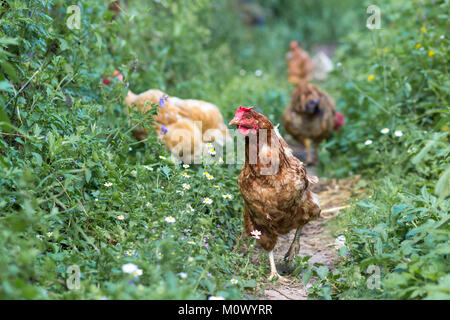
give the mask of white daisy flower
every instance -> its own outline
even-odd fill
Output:
[[[214,187],[219,190],[220,190],[221,186],[220,188],[220,185],[215,185]]]
[[[191,176],[189,175],[185,172],[183,172],[182,175],[183,177],[188,178]]]
[[[188,184],[184,184],[182,185],[183,189],[188,190],[190,189],[190,185]]]
[[[109,187],[113,185],[113,184],[109,182],[105,182],[104,185],[104,186]]]
[[[142,269],[138,269],[133,273],[135,277],[138,277],[142,275],[143,273]]]
[[[124,220],[124,216],[122,215],[120,215],[116,217],[118,218],[116,219],[120,220]]]
[[[164,156],[159,156],[159,158],[164,160],[165,159],[167,158]]]
[[[195,211],[191,205],[189,205],[189,208],[190,212],[194,212]]]
[[[216,155],[216,152],[214,148],[210,148],[212,149],[208,149],[210,150],[208,151],[210,155]]]
[[[374,142],[373,141],[369,139],[370,140],[367,140],[363,143],[366,145],[370,145]]]
[[[233,278],[232,280],[231,278],[230,282],[233,284],[237,284],[238,282],[238,280]]]
[[[202,175],[208,176],[209,174],[210,173],[206,171],[202,173],[204,174]]]
[[[151,202],[147,202],[146,205],[147,207],[151,207],[152,205],[152,203]]]
[[[190,167],[188,164],[184,164],[183,167],[184,168],[186,169]]]
[[[144,166],[144,167],[146,170],[153,171],[153,168],[151,166],[147,165]]]
[[[383,134],[385,134],[389,133],[390,129],[389,131],[389,128],[384,128],[381,130],[379,131]]]
[[[212,204],[213,202],[213,200],[209,198],[205,198],[203,201],[204,204]]]
[[[261,234],[262,235],[261,231],[257,230],[253,230],[252,232],[251,230],[251,236],[256,239],[260,239]]]
[[[394,133],[395,136],[398,137],[399,137],[403,136],[403,132],[399,130],[396,130]]]
[[[174,217],[170,216],[168,217],[167,218],[166,216],[165,221],[169,223],[174,223],[176,220]]]
[[[207,299],[210,300],[225,300],[225,298],[221,296],[211,296]]]
[[[131,263],[127,263],[127,264],[122,265],[122,270],[123,272],[128,274],[132,274],[136,273],[139,269],[138,268],[135,264]]]
[[[206,178],[209,180],[213,180],[215,178],[211,175],[209,174],[205,176],[207,177]]]
[[[46,236],[47,234],[47,238],[48,236],[49,238],[53,236],[53,232],[47,232]]]
[[[232,195],[228,194],[226,194],[221,196],[225,199],[232,199]]]
[[[183,279],[186,279],[188,275],[186,275],[188,274],[184,272],[181,272],[177,274]]]
[[[220,164],[223,164],[224,162],[223,158],[221,156],[218,160],[219,165]]]
[[[213,147],[212,143],[208,143],[207,142],[206,147],[211,148]]]
[[[195,245],[195,242],[193,241],[187,241],[187,243],[191,245]]]

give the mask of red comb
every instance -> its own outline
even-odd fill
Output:
[[[247,108],[240,106],[238,110],[241,111],[245,111],[243,112],[249,111],[255,107],[249,107]]]

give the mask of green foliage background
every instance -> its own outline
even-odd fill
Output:
[[[357,1],[259,1],[266,16],[266,25],[251,28],[242,22],[243,11],[235,1],[190,0],[128,1],[117,18],[107,9],[109,1],[8,0],[0,6],[0,272],[0,299],[204,299],[213,294],[232,299],[253,297],[257,283],[268,271],[267,264],[255,265],[247,257],[231,251],[242,230],[241,214],[242,206],[236,182],[239,167],[215,165],[185,169],[171,161],[153,133],[144,144],[136,142],[130,133],[138,122],[150,127],[148,120],[136,113],[126,116],[123,101],[128,88],[137,93],[155,87],[176,96],[209,100],[220,107],[227,121],[239,105],[254,105],[277,124],[293,90],[288,84],[284,58],[290,39],[298,39],[308,50],[317,44],[339,43],[339,48],[333,60],[341,64],[322,85],[334,98],[347,119],[347,126],[321,147],[321,168],[324,175],[340,177],[361,173],[372,197],[360,200],[333,225],[336,235],[345,234],[350,253],[341,252],[343,257],[337,272],[327,274],[322,267],[311,298],[449,298],[448,235],[449,158],[448,57],[447,21],[448,1],[421,0],[378,3],[382,11],[382,30],[371,31],[364,28],[368,3]],[[367,290],[365,270],[369,263],[382,267],[382,287],[378,290]],[[67,290],[67,267],[75,264],[81,266],[81,290]],[[67,28],[67,8],[74,3],[81,8],[81,30]],[[144,271],[138,279],[122,273],[121,265],[132,262]],[[126,81],[105,87],[102,77],[112,74],[118,68]],[[203,171],[211,173],[215,179],[206,181]],[[177,220],[173,225],[164,221],[170,215]],[[388,135],[379,133],[384,126],[391,129]],[[212,205],[202,203],[206,196],[214,201]],[[402,130],[403,137],[393,136],[394,130]],[[222,199],[227,192],[233,196],[232,200]],[[368,138],[374,142],[368,147],[364,143]],[[229,281],[234,278],[240,280],[235,286]],[[192,186],[183,191],[183,182]]]

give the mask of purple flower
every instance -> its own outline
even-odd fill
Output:
[[[60,182],[61,181],[64,179],[61,175],[59,178]]]
[[[150,231],[153,233],[155,233],[155,229],[154,228]]]
[[[15,197],[11,197],[10,201],[11,199],[11,202],[15,202],[16,200],[16,198]]]
[[[168,132],[167,128],[163,125],[162,125],[161,129],[164,134],[166,134]]]
[[[217,214],[220,214],[220,210],[217,210]]]
[[[217,224],[217,228],[220,228],[222,226],[218,225]]]
[[[164,98],[160,98],[159,103],[160,106],[164,108],[165,107],[165,103]]]

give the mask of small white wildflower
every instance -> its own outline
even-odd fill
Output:
[[[188,164],[184,164],[183,167],[184,168],[186,169],[190,167]]]
[[[220,164],[223,164],[224,162],[223,158],[221,156],[218,160],[219,165]]]
[[[395,136],[398,137],[399,137],[403,136],[403,132],[399,130],[396,130],[394,133]]]
[[[211,296],[207,299],[210,300],[225,300],[225,298],[221,296]]]
[[[153,168],[151,166],[147,165],[144,166],[144,167],[146,170],[153,171]]]
[[[341,67],[342,65],[341,61],[340,63],[339,61],[337,64],[337,67]]]
[[[169,223],[173,223],[177,221],[176,220],[174,217],[170,216],[168,217],[167,218],[166,216],[165,221]]]
[[[385,134],[389,133],[390,129],[389,131],[389,128],[384,128],[381,130],[379,131],[383,134]]]
[[[191,245],[195,245],[195,242],[193,241],[187,241],[187,243]]]
[[[128,274],[132,274],[138,271],[139,270],[137,266],[135,264],[131,263],[127,263],[127,264],[122,265],[122,270],[123,272]]]
[[[105,182],[104,185],[107,187],[109,187],[113,185],[113,184],[109,182]]]
[[[262,71],[258,69],[258,70],[255,71],[255,76],[260,77],[262,75]]]
[[[120,220],[124,220],[124,216],[122,215],[120,215],[116,217],[118,218],[116,219]]]
[[[228,194],[226,194],[221,196],[225,199],[232,199],[232,195]]]
[[[261,234],[262,235],[261,231],[257,230],[253,230],[252,232],[251,230],[251,236],[256,239],[260,239]]]
[[[213,202],[213,200],[209,198],[205,198],[203,201],[204,204],[212,204]]]
[[[183,189],[188,190],[190,189],[190,185],[188,184],[184,184],[182,185]]]
[[[53,232],[47,232],[46,236],[47,234],[47,238],[48,236],[49,238],[53,236]]]
[[[210,155],[216,155],[216,152],[214,148],[210,148],[212,149],[208,149],[210,150],[208,151]]]
[[[183,172],[182,175],[183,177],[188,178],[191,176],[189,175],[185,172]]]
[[[238,282],[238,280],[233,278],[232,280],[231,278],[230,282],[233,284],[237,284]]]
[[[206,178],[209,180],[213,180],[215,178],[211,175],[209,174],[205,176],[207,177]]]
[[[363,143],[366,145],[370,145],[374,142],[373,141],[369,139],[370,140],[367,140]]]
[[[177,274],[183,279],[186,279],[188,275],[186,275],[188,274],[184,272],[181,272]]]
[[[190,212],[194,212],[195,211],[191,205],[188,205]]]
[[[159,156],[159,158],[164,160],[165,159],[167,158],[164,156]]]
[[[138,269],[133,273],[135,277],[138,277],[142,275],[143,273],[142,269]]]
[[[151,202],[147,202],[146,205],[147,207],[151,207],[152,205],[152,203]]]

